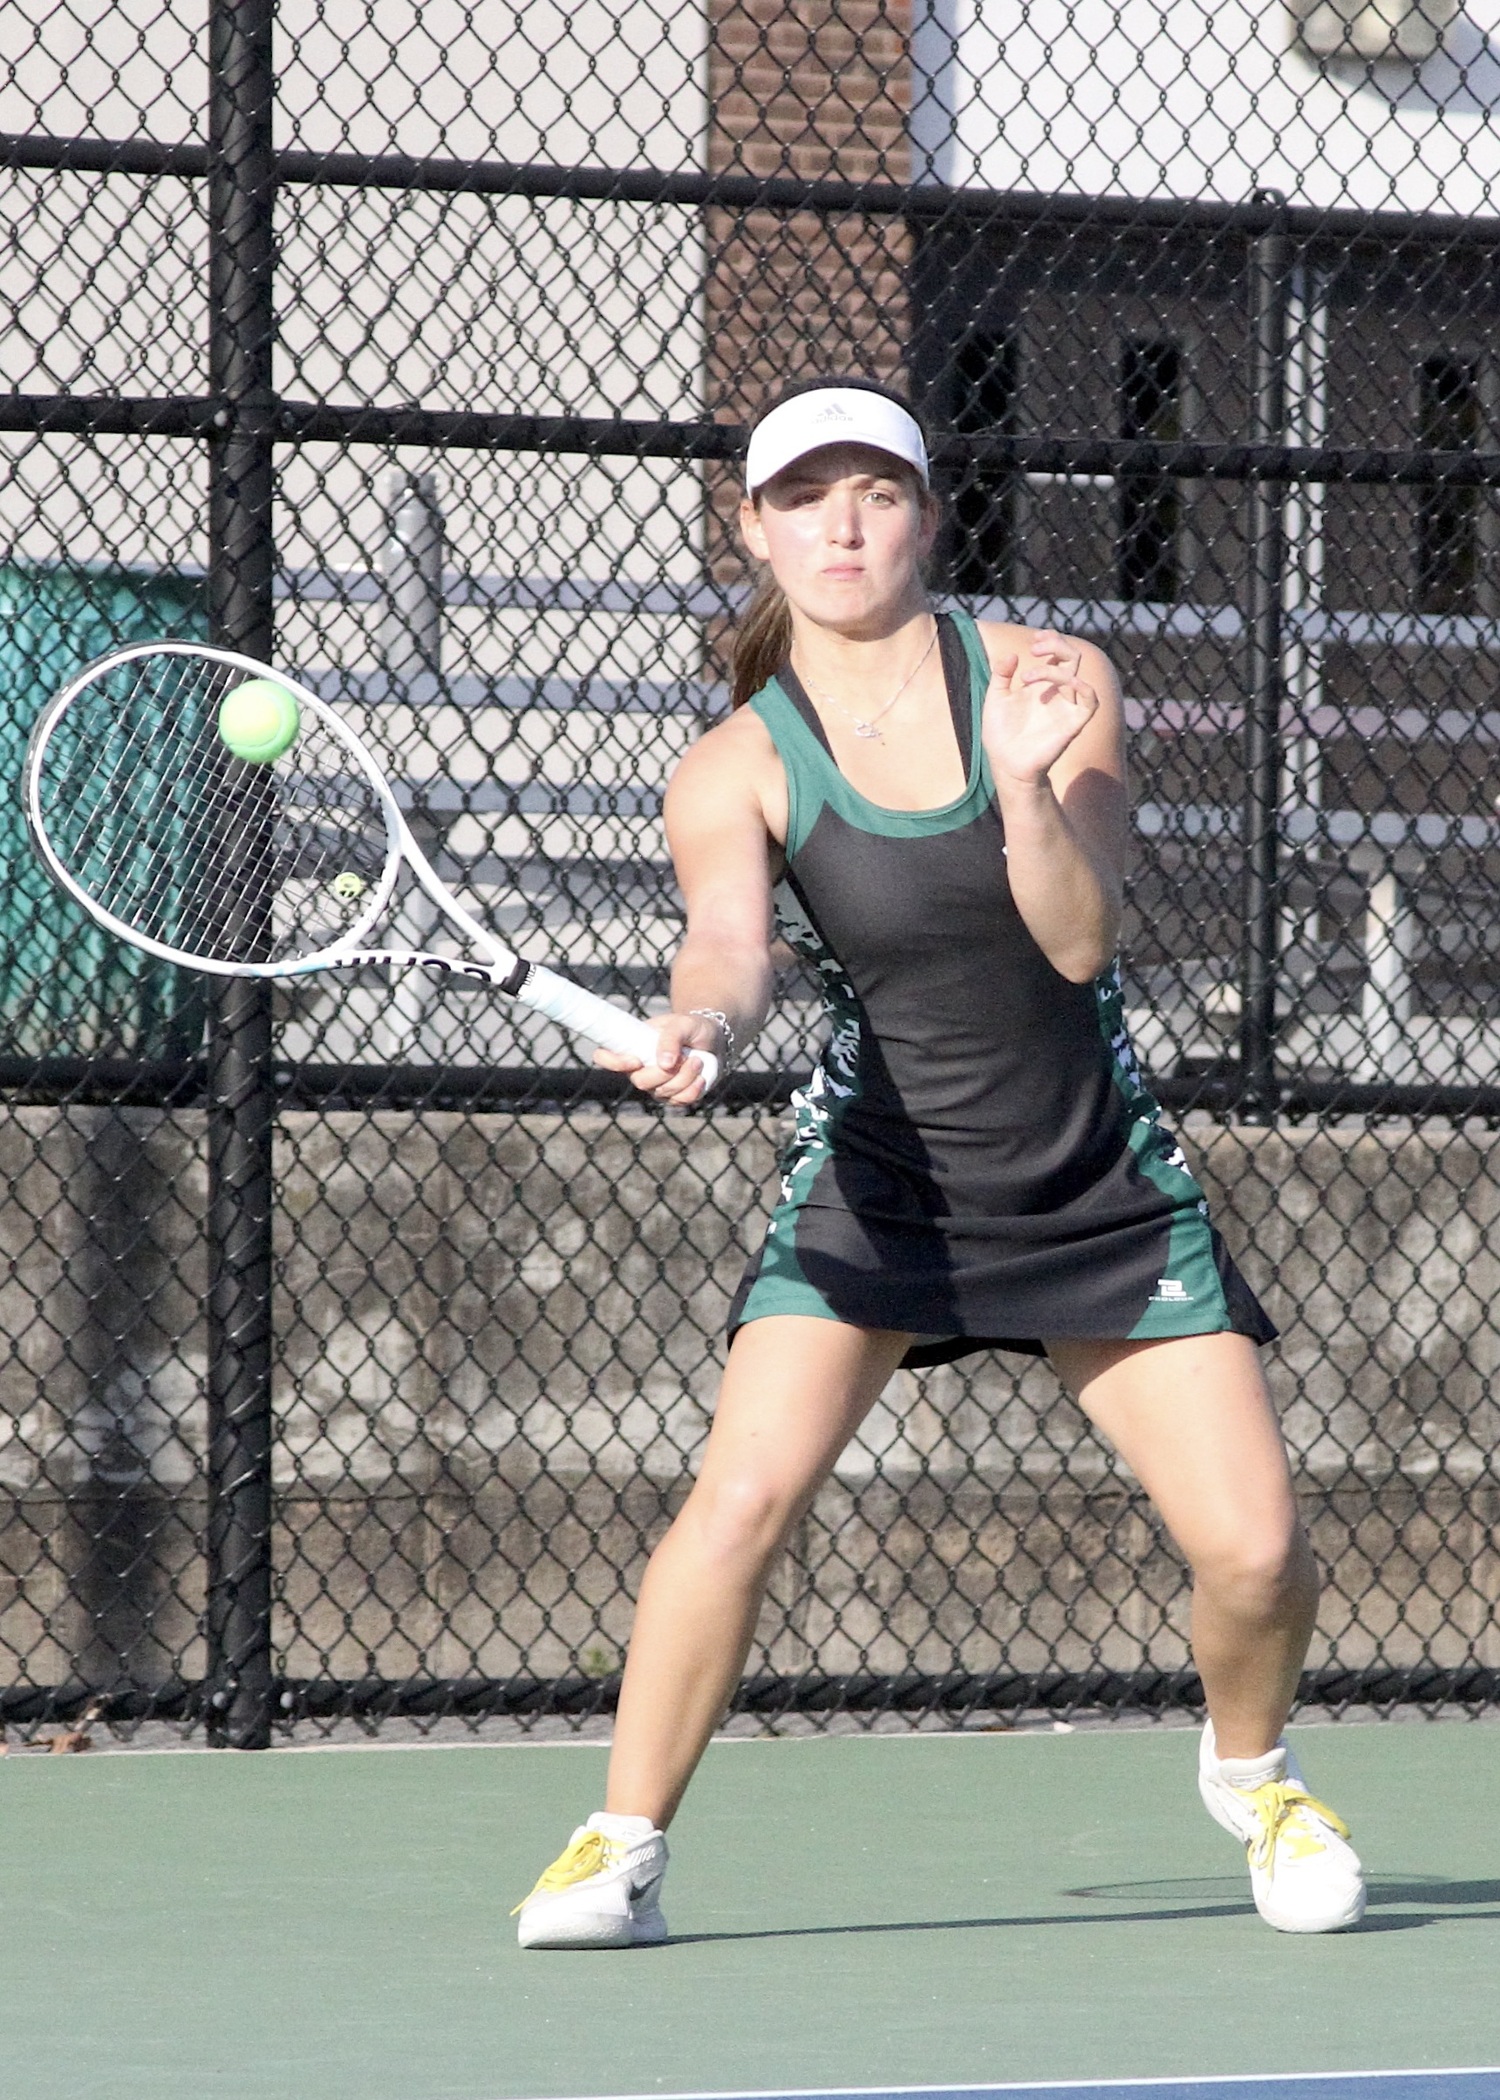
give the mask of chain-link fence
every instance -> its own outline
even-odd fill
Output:
[[[1137,808],[1125,963],[1131,1027],[1242,1264],[1284,1330],[1270,1363],[1328,1583],[1310,1684],[1325,1699],[1492,1698],[1499,1676],[1495,1369],[1500,1362],[1500,821],[1500,467],[1495,262],[1500,250],[1500,40],[1455,0],[1077,1],[984,15],[946,0],[583,0],[581,5],[189,0],[28,0],[1,78],[4,865],[0,1177],[8,1268],[0,1285],[0,1721],[78,1712],[199,1717],[233,1743],[305,1714],[587,1714],[609,1704],[643,1558],[681,1497],[708,1425],[728,1294],[766,1206],[781,1113],[818,1025],[811,985],[789,974],[771,1026],[707,1114],[660,1120],[548,1028],[455,981],[197,989],[125,965],[32,871],[13,783],[31,718],[66,672],[120,637],[206,634],[293,667],[373,738],[438,869],[525,952],[643,1007],[662,1002],[680,915],[659,822],[663,779],[723,698],[724,639],[748,586],[732,523],[743,422],[784,377],[821,369],[903,379],[929,417],[946,497],[940,588],[975,611],[1083,632],[1111,649],[1127,690]],[[897,1379],[802,1527],[762,1623],[743,1705],[824,1713],[1191,1702],[1184,1574],[1133,1485],[1042,1370],[995,1358]]]

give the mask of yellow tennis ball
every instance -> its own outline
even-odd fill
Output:
[[[251,679],[233,688],[221,703],[217,723],[220,739],[235,756],[250,763],[269,764],[287,750],[300,732],[300,711],[292,693],[272,679]]]
[[[342,871],[334,877],[331,886],[334,895],[342,902],[351,903],[359,900],[365,892],[367,886],[365,880],[354,871]]]

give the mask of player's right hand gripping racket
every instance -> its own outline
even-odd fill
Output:
[[[419,846],[373,753],[329,706],[293,678],[233,652],[188,643],[160,642],[121,648],[91,663],[50,700],[32,732],[24,773],[25,808],[34,846],[55,883],[109,931],[160,959],[199,971],[276,979],[327,969],[416,968],[482,981],[591,1042],[650,1063],[657,1054],[656,1032],[649,1024],[508,949],[444,886]],[[270,680],[294,700],[295,737],[268,763],[234,756],[219,732],[224,699],[251,680]],[[463,956],[374,944],[372,937],[405,867],[467,947]],[[707,1092],[718,1076],[718,1060],[698,1050]]]

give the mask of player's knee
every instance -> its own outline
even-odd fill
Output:
[[[1195,1568],[1196,1580],[1239,1617],[1274,1619],[1317,1598],[1317,1578],[1310,1547],[1295,1514],[1288,1519],[1271,1519],[1245,1524],[1220,1537]]]
[[[796,1513],[796,1505],[783,1484],[771,1476],[747,1468],[699,1482],[692,1497],[692,1522],[703,1546],[713,1559],[730,1561],[760,1558],[776,1550]]]

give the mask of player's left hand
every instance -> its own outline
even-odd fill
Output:
[[[1032,637],[1024,654],[1012,652],[995,665],[984,705],[982,732],[984,746],[996,775],[1027,784],[1039,784],[1092,718],[1100,706],[1099,693],[1082,672],[1081,645],[1053,632],[1041,632]]]

